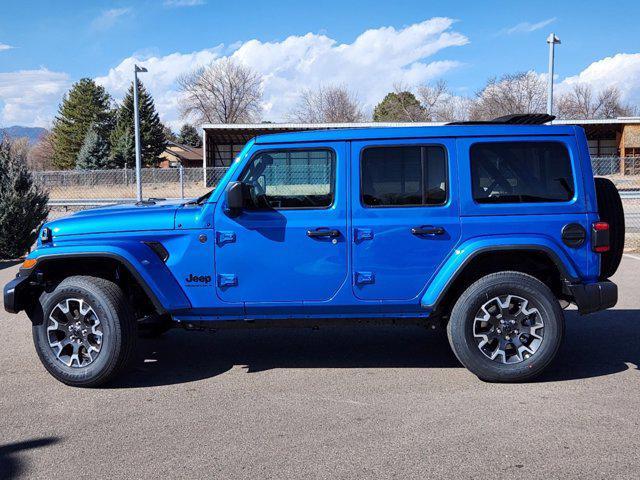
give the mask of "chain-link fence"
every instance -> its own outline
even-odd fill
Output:
[[[135,170],[128,169],[100,170],[39,171],[33,172],[34,180],[48,191],[51,205],[55,207],[67,207],[71,206],[86,207],[109,203],[128,202],[136,198],[136,181]],[[193,198],[204,194],[216,185],[227,170],[224,166],[206,169],[206,187],[203,168],[145,168],[141,170],[142,188],[144,198]]]
[[[73,171],[41,171],[33,172],[35,181],[48,191],[54,216],[61,215],[60,210],[87,208],[99,205],[122,202],[130,202],[136,198],[136,185],[135,170],[129,169],[115,170]],[[626,249],[631,250],[640,250],[640,157],[592,157],[593,174],[611,179],[619,189],[625,211],[626,229]],[[169,169],[151,168],[142,169],[143,198],[195,198],[207,192],[216,185],[227,169],[223,167],[215,167],[206,169],[206,187],[203,168],[173,168]],[[292,167],[287,174],[301,180],[294,182],[316,190],[329,182],[325,181],[309,182],[308,177],[313,169],[314,178],[324,179],[325,165],[312,162],[310,170],[300,171]],[[318,168],[323,172],[315,172]],[[298,185],[298,189],[304,186]]]
[[[621,197],[625,213],[626,235],[625,248],[628,250],[640,250],[640,157],[624,157],[612,156],[610,157],[592,157],[592,164],[594,175],[608,178],[613,181],[619,191]]]

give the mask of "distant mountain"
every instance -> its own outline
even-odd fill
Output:
[[[0,138],[4,135],[14,138],[20,138],[24,137],[28,138],[31,144],[35,144],[42,135],[48,131],[44,128],[38,127],[10,126],[12,127],[0,128]]]

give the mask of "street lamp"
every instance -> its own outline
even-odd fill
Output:
[[[549,65],[548,88],[547,109],[547,113],[552,116],[553,104],[553,93],[554,71],[554,51],[555,45],[561,43],[560,39],[553,33],[551,33],[546,40],[549,45]]]
[[[141,163],[141,146],[140,135],[139,114],[138,91],[138,79],[137,74],[147,72],[146,68],[134,65],[134,86],[133,90],[134,110],[135,147],[136,157],[136,176],[137,198],[138,202],[142,201]]]

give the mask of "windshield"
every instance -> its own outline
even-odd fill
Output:
[[[220,179],[215,187],[210,191],[195,200],[188,202],[190,204],[202,204],[208,202],[214,203],[218,201],[227,184],[242,161],[246,156],[248,151],[253,145],[256,142],[252,139],[244,146],[242,150],[237,156],[232,164],[228,168],[224,175]]]

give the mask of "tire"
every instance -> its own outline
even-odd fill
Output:
[[[449,342],[458,360],[469,370],[482,380],[492,382],[521,382],[531,380],[545,370],[551,363],[555,357],[561,344],[564,332],[564,317],[558,301],[548,287],[534,277],[518,272],[505,271],[488,275],[475,282],[463,293],[454,306],[447,328]],[[534,324],[543,321],[544,327],[520,324],[511,325],[508,318],[514,318],[510,310],[502,317],[492,314],[487,322],[476,322],[477,317],[487,318],[484,313],[503,311],[495,309],[495,297],[506,305],[509,294],[513,303],[513,309],[525,307],[519,311],[530,313],[524,322]],[[527,338],[529,351],[524,350],[513,356],[515,343],[504,347],[505,354],[498,354],[493,360],[488,356],[500,351],[499,342],[518,342],[523,338]],[[481,350],[480,345],[484,339],[493,340]],[[486,333],[486,337],[479,338],[486,330],[492,330]],[[499,318],[505,319],[506,327],[500,322]],[[525,334],[528,330],[532,335]],[[542,337],[539,341],[536,336]]]
[[[132,363],[137,341],[137,325],[130,307],[126,301],[122,291],[116,284],[105,279],[87,276],[74,276],[64,279],[51,293],[43,293],[40,298],[44,320],[32,328],[35,347],[41,362],[49,373],[58,380],[68,385],[80,387],[95,387],[106,383],[114,378]]]
[[[603,280],[611,277],[618,269],[623,254],[625,237],[625,223],[623,207],[619,193],[615,185],[611,180],[605,178],[595,177],[595,184],[599,216],[601,220],[608,223],[610,227],[610,251],[601,254],[601,268],[600,279]]]

